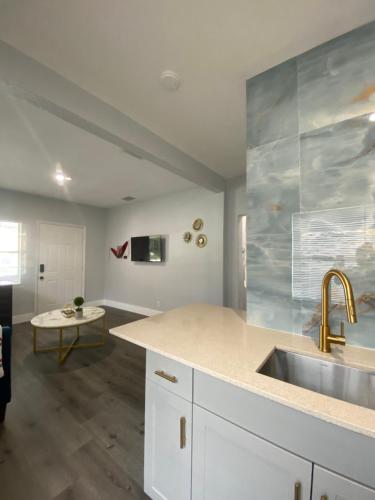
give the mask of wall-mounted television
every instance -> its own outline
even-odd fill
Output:
[[[163,249],[163,238],[159,235],[152,235],[154,236],[149,236],[131,237],[131,260],[137,262],[161,262],[164,260]]]

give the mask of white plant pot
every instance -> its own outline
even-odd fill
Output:
[[[83,310],[76,310],[75,313],[75,318],[78,319],[82,319],[83,317]]]

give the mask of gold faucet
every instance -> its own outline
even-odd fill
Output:
[[[341,321],[341,335],[331,335],[329,323],[329,286],[332,278],[337,277],[340,281],[344,289],[346,306],[347,318],[350,323],[356,323],[357,319],[354,296],[351,284],[347,276],[339,270],[335,269],[332,269],[325,274],[322,283],[322,302],[321,306],[322,314],[320,329],[320,340],[319,349],[323,352],[327,353],[331,352],[331,343],[334,343],[342,345],[346,344],[344,333],[343,323]]]

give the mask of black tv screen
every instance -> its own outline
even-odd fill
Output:
[[[131,237],[131,260],[138,262],[162,262],[163,258],[162,245],[162,239],[160,235],[153,236],[149,236]]]

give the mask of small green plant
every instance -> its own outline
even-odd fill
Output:
[[[82,311],[82,306],[84,302],[84,298],[79,296],[77,297],[75,297],[73,301],[75,306],[76,306],[76,311]]]

